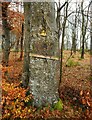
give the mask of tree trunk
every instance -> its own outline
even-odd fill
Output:
[[[55,10],[54,2],[34,2],[32,3],[31,4],[31,43],[30,47],[31,51],[30,56],[30,76],[29,83],[30,91],[33,95],[34,101],[33,100],[33,105],[38,107],[47,105],[48,104],[52,105],[53,104],[58,101],[59,97],[58,91],[59,79],[59,62],[58,49],[59,51],[58,44],[58,38],[55,31],[56,31],[55,13],[54,9]]]
[[[2,62],[3,60],[3,65],[6,66],[8,66],[9,59],[10,49],[10,32],[9,25],[7,21],[8,15],[8,11],[7,13],[8,9],[8,4],[10,3],[4,2],[2,4],[2,19],[3,33],[4,37],[3,41],[4,39],[3,44],[4,42],[3,47],[3,58]]]
[[[85,38],[87,29],[88,21],[88,17],[89,9],[89,5],[88,8],[87,15],[87,19],[85,23],[84,13],[83,6],[83,1],[85,0],[83,0],[81,4],[81,8],[82,18],[82,46],[81,57],[83,60],[84,56],[84,54],[85,50],[84,52],[85,45],[84,47],[85,43]]]
[[[81,3],[81,7],[82,11],[81,9],[82,15],[82,49],[81,54],[81,58],[84,58],[84,40],[85,42],[84,38],[85,39],[84,26],[85,23],[83,11],[83,2]]]
[[[24,2],[24,16],[25,20],[24,25],[24,36],[25,34],[24,43],[24,60],[23,69],[22,82],[24,87],[28,87],[29,81],[29,69],[30,59],[29,55],[30,49],[30,3],[28,2]]]
[[[84,56],[84,41],[85,37],[84,28],[85,21],[84,16],[83,12],[84,14],[83,7],[83,2],[82,0],[81,7],[82,19],[82,46],[81,57],[83,60]]]
[[[72,49],[75,54],[76,52],[76,48],[77,36],[76,32],[77,30],[77,7],[76,8],[76,12],[74,25],[72,31]],[[75,5],[77,6],[77,4]]]
[[[64,44],[65,30],[66,23],[67,19],[68,11],[68,3],[67,1],[65,12],[64,20],[62,26],[62,40],[61,47],[60,60],[60,84],[62,80],[62,69],[63,65],[62,67],[63,62],[62,64],[63,60],[63,54]]]
[[[22,24],[22,34],[20,44],[21,51],[20,52],[20,60],[22,60],[23,56],[23,38],[24,28],[24,24]]]
[[[73,28],[72,31],[72,50],[75,54],[76,52],[76,34]]]

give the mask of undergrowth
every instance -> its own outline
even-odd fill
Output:
[[[76,62],[71,59],[67,61],[66,66],[67,67],[79,66],[80,65],[79,62]]]

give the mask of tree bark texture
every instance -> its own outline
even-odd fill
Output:
[[[30,40],[31,42],[30,35],[30,3],[29,2],[25,2],[24,5],[24,15],[25,19],[24,26],[24,62],[23,67],[22,82],[24,87],[28,87],[29,81],[29,69],[30,59],[29,55],[30,51]]]
[[[33,95],[34,101],[33,100],[33,105],[39,107],[39,106],[43,106],[49,104],[51,105],[58,101],[59,97],[58,91],[59,79],[59,60],[58,49],[59,51],[58,44],[58,38],[55,32],[56,28],[55,15],[55,9],[54,2],[35,2],[31,3],[31,39],[30,52],[31,50],[30,59],[30,76],[29,83],[30,91]]]
[[[6,66],[8,66],[9,59],[10,49],[10,31],[8,21],[7,22],[8,16],[8,7],[9,3],[5,2],[2,2],[2,22],[3,36],[3,40],[2,38],[3,42],[3,58],[2,62],[3,60],[3,65]]]

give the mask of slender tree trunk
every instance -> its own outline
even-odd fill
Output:
[[[24,25],[24,37],[25,35],[24,44],[24,60],[23,69],[22,82],[24,87],[28,87],[29,79],[29,69],[30,59],[29,55],[30,49],[30,3],[29,2],[25,2],[24,5],[24,16],[25,20]]]
[[[76,54],[76,49],[77,37],[77,1],[76,3],[76,12],[74,25],[72,31],[72,49],[75,54]]]
[[[21,46],[20,56],[20,60],[22,60],[23,56],[23,38],[24,28],[24,24],[22,24],[22,33],[20,45],[21,45],[20,48]]]
[[[76,34],[74,29],[72,29],[72,50],[75,54],[76,52]]]
[[[85,48],[85,45],[84,47],[85,43],[85,39],[87,28],[88,23],[88,19],[89,7],[91,6],[88,6],[87,17],[86,23],[85,20],[84,16],[83,3],[85,1],[82,1],[81,6],[82,20],[82,46],[81,57],[83,60],[84,56],[85,50],[84,52]]]
[[[84,36],[81,37],[83,37],[82,40],[82,46],[81,57],[83,60],[84,56]]]
[[[7,12],[9,3],[5,2],[3,2],[2,5],[2,22],[4,34],[4,39],[3,52],[3,64],[4,66],[8,66],[9,59],[10,49],[10,31],[8,21],[7,23],[8,13]]]
[[[60,34],[60,31],[61,31],[61,23],[60,22],[62,21],[60,20],[60,11],[58,12],[58,9],[60,8],[60,0],[59,1],[58,3],[59,3],[59,5],[57,9],[57,18],[56,18],[56,22],[57,22],[57,28],[58,28],[58,42],[59,42],[58,48],[59,47],[59,59],[60,59],[60,54],[61,54],[61,51],[60,51],[60,36],[61,34]],[[61,80],[59,81],[59,88],[58,88],[59,96],[60,96],[60,82]],[[61,75],[61,74],[60,75]],[[61,78],[60,78],[61,79]]]
[[[82,48],[81,55],[82,60],[84,57],[84,37],[85,39],[84,32],[84,26],[85,22],[84,24],[85,20],[84,17],[83,4],[83,0],[81,3],[81,7],[82,19],[82,30],[81,28],[82,32],[82,46],[81,50]]]
[[[62,40],[61,47],[60,60],[60,84],[62,80],[62,66],[63,62],[62,64],[63,60],[63,52],[64,42],[65,32],[65,28],[67,19],[68,9],[68,3],[67,1],[65,12],[64,20],[62,26]]]
[[[84,15],[83,15],[83,8],[82,8],[82,51],[81,51],[81,58],[84,58],[84,42],[85,42],[84,24],[85,24],[84,22],[86,21],[84,20]],[[83,6],[82,6],[83,7]]]

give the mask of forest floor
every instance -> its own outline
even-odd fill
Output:
[[[92,86],[91,87],[90,72],[91,74],[90,67],[90,56],[88,52],[85,55],[85,59],[80,59],[80,53],[78,52],[74,55],[72,55],[70,59],[66,64],[66,62],[70,55],[70,53],[69,51],[65,51],[64,53],[63,70],[63,76],[61,86],[61,99],[63,99],[64,103],[64,114],[65,118],[69,119],[81,119],[79,120],[86,119],[92,119],[92,99],[90,95],[90,89]]]
[[[63,103],[63,110],[59,113],[54,113],[56,114],[55,116],[57,117],[48,118],[54,120],[54,119],[67,120],[74,120],[72,119],[79,120],[85,120],[87,119],[92,120],[92,99],[90,94],[91,82],[92,80],[90,80],[90,56],[88,52],[86,53],[85,54],[85,59],[80,59],[80,54],[78,51],[74,56],[74,53],[68,61],[67,60],[68,59],[70,55],[70,51],[64,51],[63,62],[63,75],[62,80],[60,93],[61,95],[61,99]],[[12,68],[9,74],[9,79],[11,80],[7,81],[11,84],[11,83],[15,84],[21,81],[21,76],[23,64],[23,61],[19,61],[18,58],[20,56],[15,54],[17,53],[11,53],[10,57],[9,66],[13,67]],[[67,61],[67,63],[65,62]],[[4,96],[4,93],[3,94]]]

